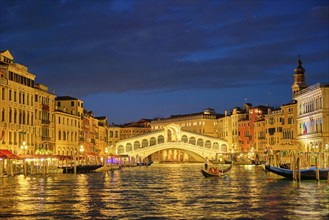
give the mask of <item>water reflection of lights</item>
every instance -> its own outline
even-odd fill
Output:
[[[123,215],[125,211],[124,212],[125,208],[122,203],[126,201],[125,196],[126,190],[127,190],[121,178],[121,172],[119,171],[112,171],[110,172],[106,172],[104,176],[104,186],[101,192],[99,192],[103,195],[100,197],[100,201],[106,204],[106,208],[102,209],[99,210],[101,214],[105,215],[106,216],[118,216]]]
[[[297,184],[291,181],[283,181],[277,177],[264,172],[259,166],[234,166],[228,177],[215,179],[203,178],[200,172],[201,164],[195,166],[173,165],[159,168],[155,167],[126,169],[111,172],[74,175],[65,174],[27,177],[21,176],[0,179],[0,214],[7,213],[14,219],[61,219],[65,218],[80,219],[140,219],[149,217],[171,219],[234,219],[238,218],[245,219],[324,219],[327,214],[327,205],[329,201],[326,182],[304,182]]]
[[[39,210],[38,206],[43,206],[43,202],[44,198],[42,195],[42,193],[44,190],[44,184],[37,184],[40,186],[36,189],[35,186],[31,184],[31,178],[29,177],[25,177],[21,175],[17,177],[16,198],[16,202],[17,200],[18,204],[14,206],[20,211],[18,212],[27,213],[33,213],[38,211],[36,210]],[[32,202],[31,200],[31,192],[36,194],[33,198]],[[40,191],[41,191],[41,195],[42,196],[38,196]],[[40,190],[39,192],[37,191]]]
[[[89,187],[88,176],[86,175],[77,175],[76,178],[76,183],[77,187],[73,190],[72,195],[78,202],[73,205],[74,211],[81,215],[88,213],[89,207],[90,209],[89,205],[92,198],[90,197],[89,192]]]

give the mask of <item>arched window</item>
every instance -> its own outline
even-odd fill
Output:
[[[189,142],[191,144],[195,145],[196,143],[196,139],[194,137],[190,137]]]
[[[181,138],[181,140],[185,143],[189,142],[188,141],[188,139],[186,135],[183,135]]]
[[[224,144],[222,144],[221,147],[221,152],[226,153],[227,153],[227,146]]]
[[[150,140],[150,146],[152,146],[156,145],[156,140],[153,136]]]
[[[126,152],[128,152],[132,151],[132,144],[131,143],[127,143],[126,146]]]
[[[211,143],[208,139],[205,143],[205,147],[207,148],[211,148]]]
[[[203,139],[199,138],[197,142],[197,145],[202,147],[203,145]]]
[[[162,135],[158,136],[158,144],[164,143],[164,137],[165,136]]]
[[[142,148],[148,147],[148,140],[144,139],[143,138],[142,144]]]
[[[120,154],[124,153],[124,146],[123,145],[119,145],[118,148],[118,154]]]
[[[139,141],[135,141],[134,144],[134,150],[140,149],[140,142]]]
[[[219,152],[219,146],[218,142],[214,142],[213,144],[213,148],[214,150],[218,150]]]

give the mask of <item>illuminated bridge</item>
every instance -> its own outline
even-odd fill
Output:
[[[181,130],[180,126],[176,124],[171,124],[164,127],[165,129],[122,140],[116,143],[117,149],[117,153],[120,155],[126,155],[131,162],[144,162],[148,159],[154,161],[161,162],[165,161],[178,162],[196,161],[201,162],[207,158],[211,160],[217,158],[219,154],[228,153],[228,142],[222,139],[204,135],[197,133]]]

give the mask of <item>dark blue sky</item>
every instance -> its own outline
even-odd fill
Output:
[[[86,108],[93,111],[95,116],[108,116],[109,122],[122,123],[138,120],[142,118],[167,117],[173,114],[183,114],[199,112],[211,106],[218,114],[247,102],[257,105],[264,104],[276,106],[290,102],[293,79],[293,70],[297,65],[298,56],[300,53],[306,73],[306,80],[308,85],[329,81],[329,28],[328,1],[309,0],[263,1],[199,1],[185,0],[179,1],[143,0],[129,1],[95,0],[53,1],[49,0],[31,1],[0,0],[0,50],[9,49],[17,62],[27,66],[37,77],[36,82],[44,84],[55,91],[57,96],[68,95],[83,100]]]

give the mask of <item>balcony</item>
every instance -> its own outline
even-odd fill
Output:
[[[50,137],[42,136],[42,141],[50,141],[51,138]]]
[[[49,112],[49,108],[50,110],[49,105],[44,105],[43,103],[42,108],[42,110],[48,112]]]
[[[49,125],[50,123],[50,121],[48,120],[44,120],[43,118],[42,123],[43,124]]]

